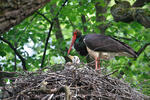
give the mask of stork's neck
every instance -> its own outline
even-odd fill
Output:
[[[79,40],[83,38],[82,37],[81,35],[77,37],[75,42],[78,43],[82,40]]]

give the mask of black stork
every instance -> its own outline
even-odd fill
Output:
[[[95,68],[97,71],[98,65],[100,70],[100,59],[104,59],[107,60],[112,58],[116,56],[126,56],[136,58],[137,56],[137,54],[131,47],[124,43],[112,37],[101,34],[94,34],[82,35],[82,34],[79,30],[75,30],[73,33],[73,36],[72,41],[70,47],[68,51],[68,55],[69,54],[73,45],[76,50],[81,56],[85,56],[89,54],[91,56],[95,59]]]

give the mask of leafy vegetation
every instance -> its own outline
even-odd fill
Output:
[[[31,16],[27,18],[20,24],[12,28],[7,32],[3,34],[3,38],[11,43],[25,60],[28,71],[32,71],[36,70],[40,68],[44,50],[45,44],[51,23],[45,18],[48,18],[51,22],[55,17],[53,28],[51,34],[50,32],[50,37],[45,58],[44,66],[51,66],[55,64],[66,63],[67,49],[69,47],[72,36],[72,30],[77,29],[82,30],[83,34],[87,34],[92,32],[101,33],[97,26],[101,25],[106,25],[110,24],[108,28],[106,29],[105,34],[106,35],[112,36],[128,44],[136,51],[140,50],[140,48],[145,46],[145,44],[150,44],[150,28],[146,28],[137,22],[135,21],[129,23],[119,22],[115,22],[110,12],[110,8],[115,3],[112,1],[108,4],[106,13],[102,14],[106,19],[106,20],[100,22],[96,20],[96,13],[95,4],[98,0],[69,0],[60,12],[60,9],[64,1],[62,0],[51,0],[44,8],[40,9]],[[103,67],[109,72],[115,71],[117,68],[118,72],[113,75],[123,79],[124,79],[128,82],[134,87],[141,91],[145,94],[150,95],[150,46],[147,46],[142,52],[136,60],[131,58],[123,57],[117,57],[109,61],[103,61]],[[0,71],[21,71],[22,69],[21,61],[7,43],[0,41]],[[81,61],[86,63],[86,58],[81,56],[74,50],[72,50],[71,55],[76,55],[80,57]],[[105,7],[107,5],[104,0],[100,0],[99,6]],[[150,4],[147,4],[143,7],[148,8]],[[133,4],[135,0],[128,0]],[[118,76],[123,72],[123,77]],[[84,23],[83,19],[83,15],[86,20]],[[59,15],[57,17],[56,15],[59,11]]]

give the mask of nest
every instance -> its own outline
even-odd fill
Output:
[[[84,67],[80,68],[82,66],[80,65],[65,65],[65,69],[58,71],[52,71],[52,69],[48,67],[44,69],[33,72],[23,74],[16,78],[12,84],[8,85],[6,85],[3,89],[3,100],[145,100],[149,100],[150,99],[146,96],[138,92],[133,89],[126,83],[120,80],[115,78],[111,78],[110,75],[114,73],[112,73],[105,75],[100,74],[100,71],[97,71],[86,65],[81,65]],[[62,67],[62,65],[59,66]]]

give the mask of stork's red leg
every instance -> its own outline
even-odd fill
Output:
[[[100,71],[100,58],[98,57],[97,61],[98,59],[98,68]]]
[[[95,70],[97,70],[98,60],[96,56],[95,59]]]

